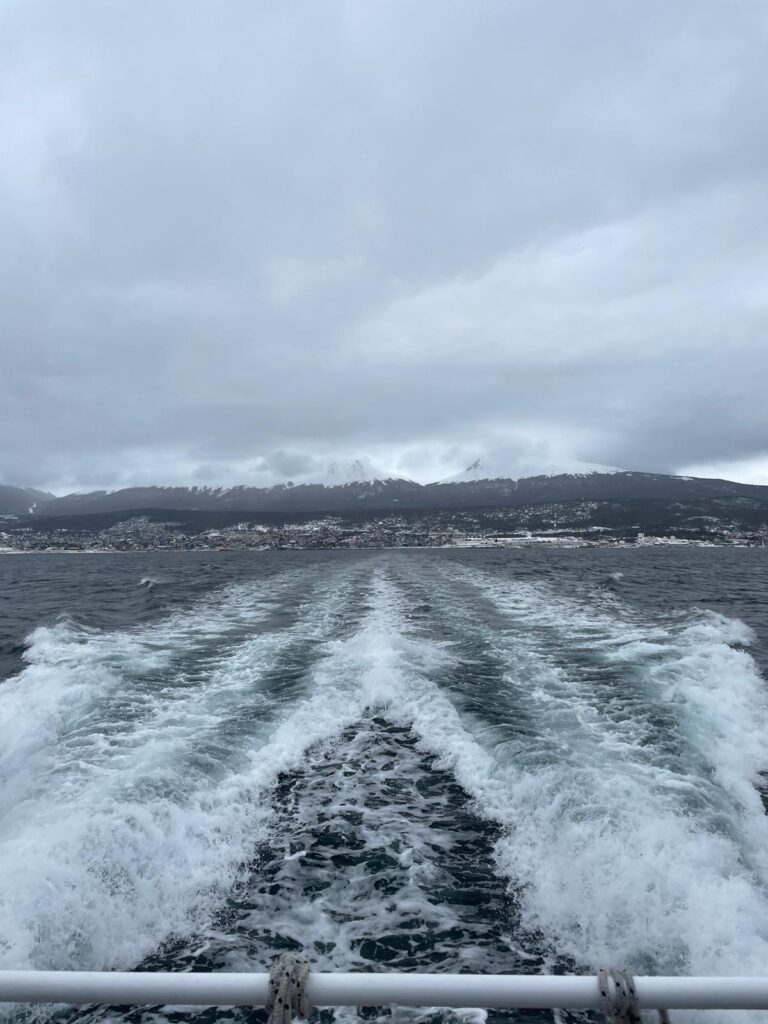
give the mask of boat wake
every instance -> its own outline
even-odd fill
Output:
[[[101,632],[65,621],[31,634],[24,671],[0,688],[0,905],[5,926],[0,941],[0,968],[254,970],[285,949],[304,948],[319,969],[519,971],[585,970],[612,962],[640,973],[762,974],[768,961],[768,827],[758,788],[767,718],[764,682],[748,652],[749,631],[738,621],[698,611],[648,621],[605,587],[567,598],[545,583],[517,582],[452,561],[434,561],[428,572],[404,558],[383,558],[323,572],[320,567],[226,587],[150,626]]]

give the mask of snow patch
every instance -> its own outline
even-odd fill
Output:
[[[403,477],[379,466],[366,456],[358,456],[347,459],[340,459],[330,462],[324,472],[307,476],[294,481],[294,483],[309,484],[320,484],[326,487],[335,487],[363,483],[374,484],[394,480],[407,480]]]
[[[478,458],[460,473],[439,481],[441,483],[458,483],[485,480],[505,479],[516,480],[539,476],[551,477],[561,475],[584,476],[607,473],[611,474],[621,472],[615,467],[573,460],[544,465],[518,463],[514,466],[502,457],[483,455]]]

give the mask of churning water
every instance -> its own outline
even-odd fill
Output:
[[[761,796],[761,773],[768,765],[768,701],[760,665],[768,632],[766,553],[755,550],[615,551],[598,549],[566,552],[393,552],[0,557],[0,801],[0,968],[264,970],[278,951],[303,948],[317,968],[497,972],[588,971],[610,963],[643,973],[764,974],[768,968],[768,825]],[[34,1010],[35,1018],[110,1020],[262,1019],[261,1011],[98,1008]],[[477,1020],[476,1012],[399,1011],[406,1020]],[[491,1013],[496,1020],[588,1020],[590,1014]]]

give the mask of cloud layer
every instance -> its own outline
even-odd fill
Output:
[[[444,4],[441,0],[281,5],[244,1],[153,4],[0,0],[0,480],[66,489],[148,482],[265,483],[301,476],[341,453],[365,454],[384,468],[420,479],[447,477],[486,449],[506,454],[511,468],[579,459],[637,469],[712,467],[753,480],[768,470],[768,189],[768,80],[764,68],[768,13],[760,0],[615,5],[612,1]]]

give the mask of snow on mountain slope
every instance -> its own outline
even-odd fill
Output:
[[[53,494],[30,487],[21,487],[4,484],[0,484],[0,515],[24,515],[32,513],[39,504],[43,504],[53,498]]]
[[[438,482],[443,483],[459,483],[483,480],[504,479],[512,480],[543,476],[550,477],[562,475],[583,476],[598,473],[619,473],[618,468],[573,460],[544,465],[532,463],[522,464],[518,459],[514,465],[502,456],[485,455],[478,458],[463,471]]]
[[[325,473],[319,477],[301,479],[300,483],[318,483],[330,487],[361,483],[372,483],[389,480],[405,480],[402,476],[378,467],[367,457],[358,457],[347,460],[336,460],[330,463]]]

